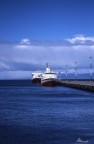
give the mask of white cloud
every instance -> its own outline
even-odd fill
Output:
[[[65,46],[46,46],[48,47],[42,46],[37,46],[33,45],[28,48],[27,46],[25,50],[24,48],[23,51],[19,50],[14,50],[17,51],[13,54],[17,54],[13,57],[15,57],[15,61],[17,62],[30,63],[43,65],[44,64],[47,62],[51,63],[51,65],[53,65],[62,66],[62,67],[67,64],[70,66],[74,66],[74,61],[78,61],[81,66],[83,65],[84,66],[88,65],[88,58],[90,55],[91,57],[94,52],[94,48],[93,44],[92,46],[86,46],[86,45],[84,46],[80,44],[81,45]]]
[[[65,39],[71,43],[75,43],[78,42],[83,43],[87,41],[89,41],[94,42],[94,37],[87,37],[83,35],[77,35],[73,38]]]
[[[27,38],[23,38],[25,39],[22,39],[20,43],[23,44],[29,44],[27,45],[31,44],[30,40]]]
[[[30,46],[24,44],[21,44],[14,46],[19,49],[23,49],[21,50],[26,49],[30,49]]]
[[[25,38],[21,40],[18,45],[14,46],[17,48],[20,49],[24,50],[22,49],[27,49],[31,48],[31,41],[27,38]]]
[[[45,66],[45,63],[49,62],[52,66],[58,66],[62,68],[63,69],[67,63],[68,67],[74,67],[74,62],[77,61],[78,63],[78,67],[87,67],[88,69],[89,65],[89,57],[92,56],[93,56],[94,50],[94,44],[89,42],[87,45],[84,41],[84,45],[83,45],[81,41],[79,44],[75,44],[75,42],[76,40],[85,41],[87,39],[92,39],[93,42],[93,37],[77,36],[76,36],[73,44],[71,42],[69,43],[64,43],[64,41],[63,39],[63,43],[53,42],[40,42],[34,41],[34,42],[28,39],[22,39],[18,44],[16,43],[17,44],[7,45],[9,44],[0,45],[0,55],[1,65],[3,68],[12,70],[14,69],[19,70],[23,69],[23,70],[27,69],[27,65],[38,65]],[[94,63],[94,60],[92,60],[92,63]],[[32,69],[32,66],[29,68]],[[2,56],[2,60],[1,58]]]

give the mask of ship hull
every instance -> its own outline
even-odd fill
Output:
[[[42,80],[41,83],[42,86],[46,86],[51,87],[58,86],[59,83],[58,83],[57,79],[45,79],[47,80]]]
[[[32,78],[32,83],[41,83],[41,78],[34,78],[33,80]]]

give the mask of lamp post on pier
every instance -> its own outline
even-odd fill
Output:
[[[68,69],[67,64],[66,66],[66,79],[67,81]]]
[[[75,80],[77,80],[77,62],[75,62]]]
[[[89,57],[90,61],[90,81],[92,81],[92,57]]]

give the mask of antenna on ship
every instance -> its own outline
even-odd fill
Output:
[[[46,67],[46,72],[50,72],[50,66],[47,62]]]
[[[92,81],[92,56],[88,58],[90,58],[90,81]]]
[[[46,63],[46,67],[49,68],[50,68],[50,67],[49,63]]]
[[[47,63],[46,65],[48,69],[49,65],[49,64]]]
[[[67,81],[68,70],[68,66],[66,64],[66,79]]]

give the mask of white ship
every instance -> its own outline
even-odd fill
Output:
[[[42,73],[41,71],[36,71],[32,73],[32,83],[41,83],[41,79]]]
[[[47,64],[46,70],[43,74],[42,72],[41,83],[41,85],[46,86],[51,86],[49,87],[53,86],[57,86],[58,84],[58,76],[56,72],[52,71],[51,70],[49,65]]]

